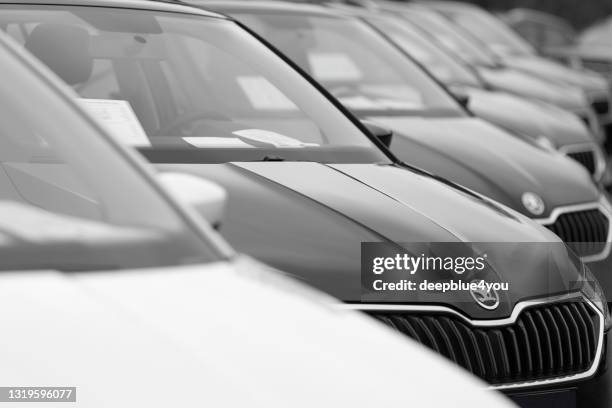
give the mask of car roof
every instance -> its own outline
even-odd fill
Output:
[[[83,6],[98,7],[119,8],[144,10],[170,12],[199,15],[204,17],[227,18],[220,14],[206,11],[195,7],[191,7],[185,3],[169,1],[137,0],[8,0],[4,1],[0,0],[0,4],[21,5],[38,5],[61,6]]]
[[[224,10],[221,12],[264,12],[311,15],[319,15],[339,17],[339,14],[332,9],[324,6],[310,4],[276,1],[264,1],[218,0],[186,0],[186,4],[206,9],[208,7],[213,10]]]

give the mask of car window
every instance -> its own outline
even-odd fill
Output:
[[[455,12],[451,11],[446,13],[451,19],[454,22],[481,42],[491,50],[501,56],[508,54],[521,55],[530,55],[534,53],[533,48],[524,40],[515,33],[500,20],[486,12],[479,10],[464,10]]]
[[[419,9],[411,10],[402,13],[402,17],[406,19],[425,32],[432,38],[436,40],[439,44],[458,58],[471,65],[477,66],[494,67],[500,62],[495,56],[487,50],[474,43],[473,39],[467,34],[462,32],[445,18],[435,13]]]
[[[369,17],[368,21],[404,51],[421,64],[435,77],[440,81],[448,85],[464,85],[476,87],[482,87],[483,85],[475,73],[461,63],[457,61],[450,55],[437,45],[417,28],[409,26],[406,22],[393,18]]]
[[[358,20],[319,15],[292,15],[284,13],[257,13],[232,13],[236,17],[274,45],[311,75],[346,106],[357,113],[382,114],[424,114],[446,116],[462,116],[463,112],[456,102],[433,81],[415,64],[370,27]]]
[[[150,184],[141,170],[133,164],[93,125],[70,99],[62,96],[18,60],[0,44],[0,61],[4,79],[0,83],[0,211],[0,270],[53,269],[74,271],[137,268],[217,261],[221,259],[220,251]],[[33,105],[45,108],[33,113]]]
[[[114,134],[126,143],[138,146],[142,150],[203,151],[202,160],[219,160],[218,151],[224,150],[227,160],[263,160],[271,150],[285,159],[350,162],[380,162],[388,159],[351,120],[282,60],[233,22],[217,18],[204,18],[187,14],[93,7],[7,6],[0,16],[0,20],[9,33],[21,33],[13,37],[50,67],[81,96],[83,104],[98,116],[105,116],[115,129]]]

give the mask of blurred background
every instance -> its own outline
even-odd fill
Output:
[[[612,13],[612,1],[608,0],[590,0],[586,1],[568,0],[464,0],[467,2],[475,4],[494,12],[497,11],[504,11],[516,8],[527,8],[554,14],[567,20],[574,28],[583,29],[599,21]]]

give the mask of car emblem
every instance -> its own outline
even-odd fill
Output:
[[[536,194],[531,192],[527,192],[522,195],[522,202],[525,208],[534,215],[540,215],[544,213],[545,207],[543,200]]]
[[[480,307],[489,310],[493,310],[497,308],[500,302],[499,293],[494,288],[487,289],[484,284],[486,282],[483,280],[476,280],[471,283],[476,283],[478,287],[470,288],[470,293],[472,297]]]

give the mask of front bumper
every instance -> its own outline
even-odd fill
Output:
[[[607,352],[610,346],[610,337],[608,332],[604,337],[604,343],[603,354],[597,372],[591,377],[587,379],[578,380],[574,383],[567,383],[562,385],[545,387],[534,387],[523,390],[513,390],[504,392],[508,397],[520,406],[524,408],[548,408],[552,407],[559,408],[589,408],[610,407],[612,404],[611,392],[612,378],[609,371],[610,364],[612,363],[610,354]]]

